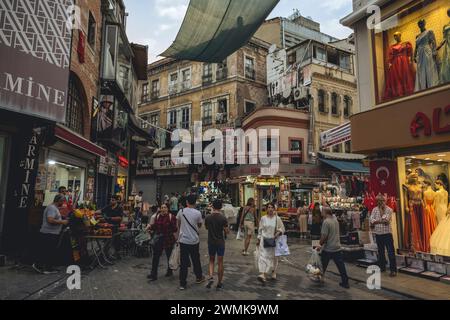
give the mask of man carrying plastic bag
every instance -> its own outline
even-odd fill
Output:
[[[315,282],[323,282],[323,269],[321,259],[318,251],[313,249],[312,254],[312,255],[306,267],[306,272],[310,280],[314,281]]]

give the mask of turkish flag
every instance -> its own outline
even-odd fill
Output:
[[[371,190],[375,195],[382,194],[387,196],[392,197],[398,198],[398,191],[397,187],[398,175],[397,163],[395,161],[383,160],[376,160],[370,162],[370,171],[371,175],[370,182]]]

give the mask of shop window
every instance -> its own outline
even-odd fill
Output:
[[[83,135],[84,131],[83,120],[83,111],[85,107],[84,100],[84,91],[81,86],[81,82],[72,74],[70,74],[69,82],[68,99],[66,113],[66,126],[73,131],[82,135]]]
[[[290,151],[294,153],[296,153],[296,155],[291,156],[291,164],[301,164],[302,162],[303,144],[301,140],[291,140],[290,143]]]
[[[383,30],[375,34],[376,79],[378,91],[377,96],[380,103],[385,101],[392,100],[411,95],[450,83],[450,14],[447,0],[436,0],[434,1],[414,1],[410,5],[405,6],[382,22]]]
[[[96,22],[91,12],[89,12],[88,29],[87,42],[88,40],[89,45],[93,48],[95,47],[96,31]]]

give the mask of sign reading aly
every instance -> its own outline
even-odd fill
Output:
[[[0,0],[0,9],[2,16],[0,23],[0,108],[63,123],[65,119],[70,59],[71,31],[69,20],[72,16],[73,0]]]

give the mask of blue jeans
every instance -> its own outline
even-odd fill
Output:
[[[385,249],[387,249],[389,261],[390,269],[391,272],[397,272],[397,269],[395,252],[393,236],[392,234],[385,234],[381,235],[376,235],[376,240],[378,248],[379,257],[379,261],[378,261],[381,271],[386,271],[386,264]]]
[[[335,252],[331,252],[323,251],[322,250],[321,257],[323,268],[323,272],[325,273],[327,269],[330,260],[333,260],[336,266],[337,267],[341,277],[342,284],[347,285],[349,280],[344,262],[343,253],[342,251]]]

